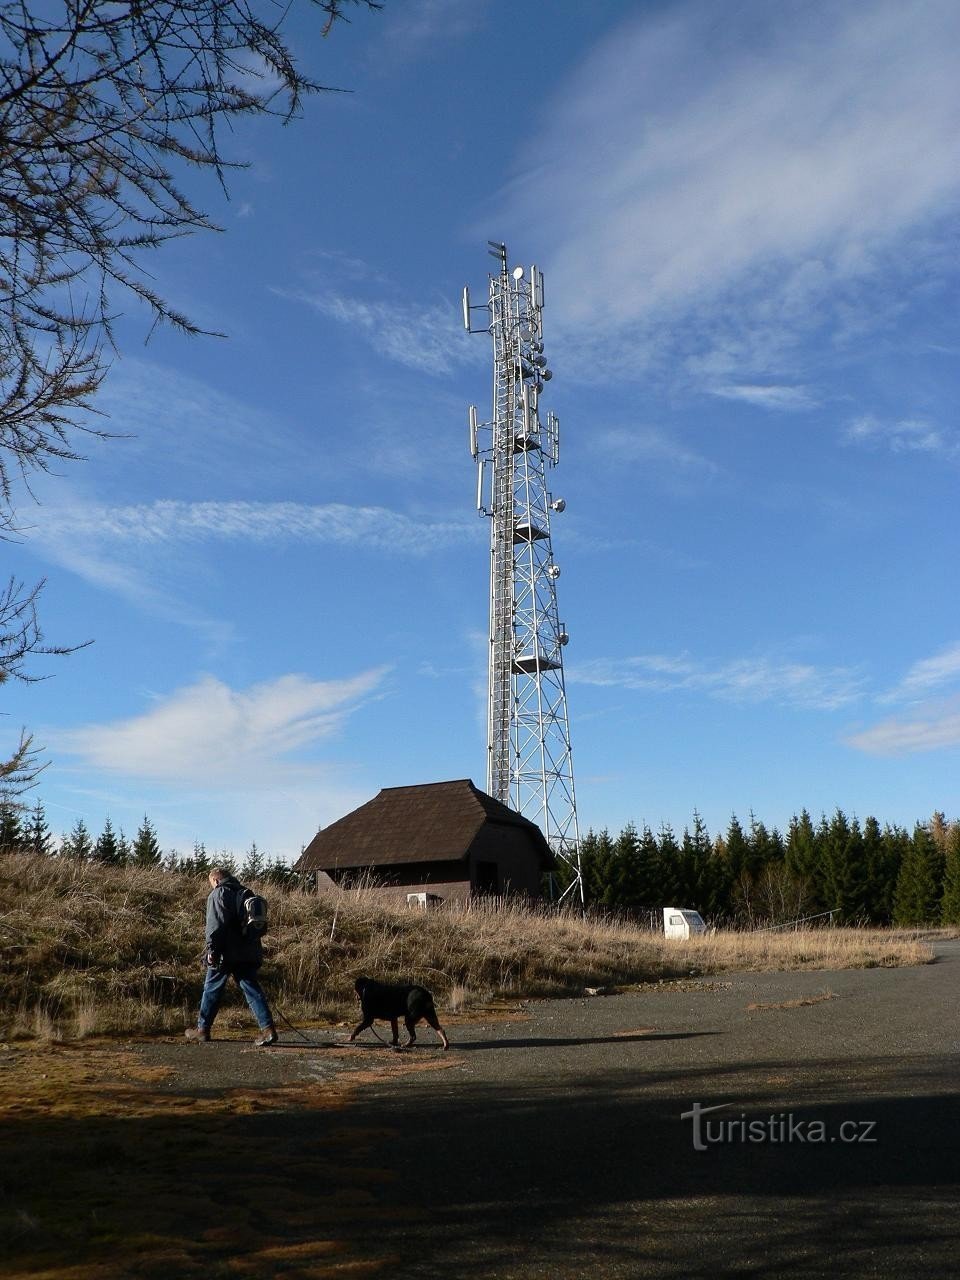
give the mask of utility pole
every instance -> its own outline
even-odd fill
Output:
[[[563,649],[569,638],[559,619],[556,584],[561,572],[553,557],[550,518],[566,508],[563,498],[554,499],[546,486],[546,470],[559,462],[559,419],[550,411],[541,423],[540,396],[552,376],[543,352],[542,315],[544,300],[543,276],[536,266],[509,268],[506,245],[490,242],[490,250],[499,267],[489,277],[488,302],[472,307],[468,288],[463,293],[463,321],[469,332],[490,332],[493,344],[493,420],[480,423],[475,405],[469,411],[471,453],[478,465],[477,509],[491,520],[488,700],[487,793],[537,823],[555,854],[572,874],[560,898],[584,901],[570,736],[563,670]],[[488,325],[475,328],[470,321],[474,311],[487,311]]]

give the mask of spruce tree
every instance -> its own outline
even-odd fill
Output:
[[[941,923],[945,925],[960,925],[960,824],[955,823],[951,825],[946,847],[943,892],[940,907]]]
[[[144,818],[139,828],[132,845],[131,858],[134,864],[144,866],[157,866],[161,864],[162,856],[157,834],[148,817],[144,814]]]
[[[822,849],[822,879],[828,907],[838,912],[838,922],[852,924],[866,920],[869,915],[869,877],[862,831],[856,817],[850,823],[841,810],[837,809],[829,827],[827,837]]]
[[[2,801],[0,805],[0,855],[20,853],[24,843],[24,833],[22,827],[20,811],[17,806],[8,801]]]
[[[82,818],[78,818],[69,835],[65,837],[60,850],[61,856],[68,857],[78,862],[84,862],[91,858],[93,851],[93,842]]]
[[[622,907],[633,908],[642,904],[640,878],[639,839],[636,828],[632,823],[628,823],[622,830],[614,843],[614,856],[615,888],[617,904]]]
[[[708,831],[699,813],[695,809],[693,817],[693,829],[685,828],[681,843],[679,866],[679,891],[685,905],[695,908],[704,915],[713,914],[715,909],[713,848]]]
[[[46,821],[44,809],[42,803],[38,798],[31,812],[25,835],[25,846],[27,851],[38,856],[50,856],[53,851],[53,842],[51,833]]]
[[[240,872],[240,879],[245,881],[261,879],[265,868],[265,859],[254,841],[247,853]]]
[[[669,824],[663,824],[659,832],[658,845],[662,887],[665,900],[662,905],[687,906],[688,904],[679,900],[683,887],[682,880],[681,851],[672,828]]]
[[[198,840],[194,843],[192,860],[190,860],[192,872],[205,878],[209,875],[212,864],[208,856],[204,843]]]
[[[806,885],[814,903],[814,911],[820,904],[816,896],[816,869],[819,857],[816,834],[809,812],[804,808],[799,817],[795,816],[790,821],[784,855],[786,868],[794,879]]]
[[[870,815],[864,822],[863,833],[863,854],[866,880],[865,903],[865,915],[871,924],[885,924],[889,922],[889,914],[886,905],[885,883],[886,878],[883,837],[878,820]]]
[[[109,865],[120,865],[120,857],[118,840],[108,815],[104,827],[94,846],[92,856],[94,860]]]
[[[670,895],[665,887],[659,848],[657,840],[649,826],[645,824],[637,845],[636,862],[636,881],[637,905],[652,910],[667,904],[666,900]]]
[[[939,918],[942,893],[942,879],[943,861],[939,850],[927,827],[917,823],[909,849],[902,862],[894,897],[894,922],[899,925],[920,925],[934,923]]]

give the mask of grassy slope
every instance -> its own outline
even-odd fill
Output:
[[[723,934],[679,944],[626,925],[510,908],[428,912],[386,907],[362,891],[333,899],[267,887],[271,918],[263,980],[276,1006],[294,1020],[325,1020],[341,1016],[352,1003],[352,984],[358,974],[423,982],[434,990],[442,1006],[500,995],[527,996],[581,992],[585,986],[619,985],[747,969],[837,968],[926,962],[930,950],[915,939],[876,930],[824,930],[799,933]],[[161,1032],[177,1029],[194,1018],[201,988],[205,880],[143,868],[120,869],[24,856],[0,857],[0,1036],[80,1037],[93,1033]],[[248,1021],[246,1008],[232,999],[221,1016],[225,1023]]]

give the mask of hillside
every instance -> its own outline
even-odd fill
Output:
[[[358,975],[421,981],[435,991],[439,1005],[454,1009],[493,999],[582,993],[585,987],[621,986],[748,969],[835,968],[922,963],[930,959],[930,950],[915,938],[885,931],[828,929],[785,934],[720,933],[686,943],[668,942],[633,925],[491,904],[426,913],[384,906],[362,890],[330,898],[264,885],[271,916],[263,978],[277,1011],[296,1023],[338,1020],[353,1010],[352,984]],[[0,1036],[56,1038],[173,1032],[194,1021],[201,988],[204,905],[208,887],[204,879],[154,868],[116,868],[58,858],[11,854],[0,859]],[[249,1017],[241,999],[231,997],[221,1016],[222,1026],[247,1025]]]

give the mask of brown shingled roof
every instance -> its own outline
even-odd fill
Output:
[[[528,828],[533,844],[548,866],[553,857],[538,826],[477,788],[468,778],[452,781],[382,789],[375,798],[317,833],[296,864],[296,871],[345,869],[428,861],[450,861],[466,857],[477,834],[486,822]]]

